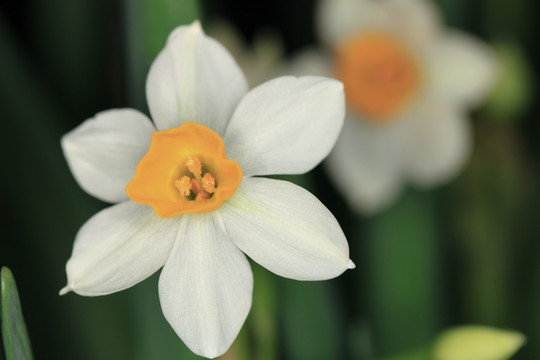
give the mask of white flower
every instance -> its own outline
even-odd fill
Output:
[[[344,98],[342,84],[334,80],[317,77],[284,77],[267,82],[248,93],[244,75],[227,52],[217,41],[205,36],[197,22],[192,25],[180,27],[171,33],[164,49],[152,64],[147,81],[148,104],[154,123],[141,113],[131,109],[117,109],[100,113],[63,137],[62,146],[69,165],[76,179],[86,191],[99,199],[117,204],[97,213],[78,232],[71,257],[66,266],[68,282],[61,294],[71,291],[87,296],[104,295],[125,289],[143,280],[163,266],[159,282],[159,296],[164,315],[176,332],[193,352],[211,358],[223,354],[235,339],[250,309],[253,285],[252,271],[244,253],[263,266],[281,276],[301,280],[319,280],[332,278],[355,266],[349,259],[348,245],[340,227],[330,212],[310,193],[289,182],[258,177],[258,175],[303,173],[313,168],[329,153],[339,134],[344,116]]]
[[[335,77],[344,82],[348,110],[342,134],[326,164],[330,176],[352,206],[363,213],[374,213],[391,204],[400,192],[404,183],[409,182],[422,187],[428,187],[450,180],[462,169],[470,154],[472,142],[470,125],[466,113],[467,109],[479,103],[488,93],[496,79],[496,60],[490,49],[479,41],[460,32],[446,30],[441,26],[438,13],[430,2],[422,0],[322,0],[318,15],[320,35],[331,52],[314,51],[306,52],[297,59],[291,72],[298,74],[316,74]]]

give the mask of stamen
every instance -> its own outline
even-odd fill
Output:
[[[202,165],[200,161],[197,157],[193,156],[191,156],[186,160],[185,165],[192,174],[199,180],[202,172]]]
[[[183,177],[179,179],[174,182],[175,187],[186,197],[190,195],[190,192],[192,188],[192,184],[191,179],[187,176],[181,176]]]
[[[185,166],[194,177],[184,176],[174,182],[175,187],[181,192],[181,194],[190,200],[201,201],[211,198],[216,189],[216,182],[214,176],[207,172],[201,178],[202,170],[202,164],[198,157],[194,156],[189,156],[185,162]]]
[[[215,178],[209,173],[205,173],[205,174],[202,178],[202,186],[207,192],[211,194],[214,193],[215,189]]]
[[[195,197],[195,201],[201,201],[209,199],[209,194],[205,192],[202,192],[196,195],[198,196]]]
[[[191,188],[194,193],[194,194],[198,194],[202,192],[204,190],[201,187],[200,183],[195,179],[191,179]]]

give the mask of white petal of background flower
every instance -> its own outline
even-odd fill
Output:
[[[403,169],[406,156],[404,152],[408,134],[408,123],[404,119],[393,124],[383,125],[373,125],[351,116],[346,119],[343,130],[334,149],[325,163],[328,175],[335,183],[345,199],[356,209],[366,214],[371,214],[382,209],[393,201],[401,189],[403,178]]]
[[[163,130],[179,126],[183,123],[193,121],[206,126],[222,135],[225,127],[238,103],[248,90],[247,82],[242,72],[232,57],[223,46],[213,39],[204,34],[198,22],[190,26],[182,26],[173,31],[169,37],[166,46],[159,54],[151,66],[147,79],[146,90],[148,103],[151,115],[158,129]]]
[[[159,282],[159,296],[164,315],[178,335],[193,352],[202,356],[213,358],[225,353],[236,337],[246,318],[250,308],[252,299],[253,277],[249,263],[243,253],[230,241],[212,213],[183,215],[177,239],[170,255],[162,271]]]
[[[463,168],[470,156],[472,149],[472,128],[468,119],[465,115],[463,109],[432,100],[427,102],[422,110],[421,116],[416,117],[413,121],[415,129],[411,132],[408,144],[408,163],[407,168],[409,179],[419,186],[431,186],[454,178]]]
[[[384,19],[384,15],[382,9],[376,1],[340,0],[321,0],[317,12],[317,23],[319,36],[327,45],[332,47],[358,31],[369,29],[379,26]]]
[[[350,262],[348,245],[344,235],[337,221],[326,207],[310,193],[302,188],[286,181],[263,178],[245,178],[234,197],[230,199],[218,210],[228,235],[237,246],[255,261],[278,275],[297,280],[321,280],[335,277],[355,265]]]
[[[78,233],[75,241],[72,255],[66,266],[68,278],[68,284],[61,293],[72,290],[81,295],[91,296],[104,295],[119,291],[131,287],[151,275],[161,267],[165,262],[176,237],[178,226],[178,218],[165,219],[159,218],[149,206],[144,206],[127,201],[102,210],[85,223]]]
[[[422,52],[431,47],[439,38],[441,31],[441,21],[439,13],[434,4],[428,0],[384,0],[376,2],[383,8],[384,14],[384,28],[390,29],[402,38],[406,40],[407,44]]]
[[[484,99],[492,89],[497,77],[498,69],[498,62],[492,50],[482,42],[461,32],[453,31],[438,41],[429,58],[429,75],[433,83],[431,91],[439,94],[446,99],[453,101],[457,104],[475,105]]]
[[[237,161],[241,166],[245,176],[277,174],[297,174],[304,173],[312,169],[326,157],[334,145],[342,126],[344,115],[344,97],[343,86],[340,82],[320,77],[282,77],[267,82],[254,89],[243,98],[235,112],[225,133],[224,139],[228,158]]]
[[[76,180],[84,190],[98,199],[113,203],[128,200],[124,189],[134,175],[137,164],[147,151],[151,140],[151,134],[156,130],[151,122],[144,114],[132,109],[115,109],[99,113],[93,118],[87,120],[75,129],[63,136],[61,143],[68,164]]]

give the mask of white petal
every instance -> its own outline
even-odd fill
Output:
[[[81,295],[93,296],[110,294],[130,287],[145,279],[156,271],[165,263],[177,233],[178,223],[178,218],[164,219],[158,217],[150,207],[137,204],[130,201],[126,201],[103,210],[87,221],[77,234],[72,255],[66,266],[68,278],[68,284],[62,293],[72,290]]]
[[[432,92],[439,94],[445,98],[459,104],[474,105],[480,102],[488,95],[496,81],[498,70],[498,62],[492,50],[482,42],[462,33],[452,32],[438,42],[429,59],[429,73],[432,83]]]
[[[90,194],[104,201],[115,203],[128,199],[124,189],[133,177],[138,163],[147,151],[151,140],[151,135],[155,130],[151,122],[144,114],[132,109],[116,109],[99,113],[93,118],[87,120],[75,129],[63,136],[61,144],[69,166],[74,176],[82,188]]]
[[[253,284],[253,276],[248,261],[242,252],[228,239],[222,227],[216,220],[213,214],[183,215],[178,238],[162,271],[159,283],[159,296],[164,315],[178,335],[193,352],[202,356],[213,358],[225,353],[235,339],[247,316],[251,305]]]
[[[181,26],[174,30],[169,37],[166,46],[157,57],[151,67],[147,80],[146,89],[149,109],[158,129],[162,130],[179,126],[183,123],[193,121],[209,127],[221,135],[239,101],[248,89],[246,80],[242,72],[232,57],[223,46],[213,39],[204,34],[197,21],[190,26]]]
[[[432,1],[426,0],[384,0],[379,2],[385,14],[384,20],[385,26],[405,40],[410,45],[421,51],[428,49],[438,40],[441,32],[441,22],[440,15]]]
[[[278,275],[298,280],[321,280],[335,277],[355,265],[350,262],[348,244],[338,223],[332,214],[311,193],[289,182],[264,178],[246,178],[233,197],[223,204],[219,211],[228,235],[237,246],[255,261]]]
[[[403,168],[405,157],[404,151],[408,133],[405,119],[396,119],[396,123],[385,126],[371,125],[357,118],[348,117],[345,122],[344,128],[335,148],[325,163],[329,176],[345,199],[356,210],[365,214],[372,214],[390,205],[401,191],[403,179]]]
[[[329,46],[338,44],[347,38],[364,31],[368,32],[379,31],[392,33],[403,39],[408,44],[420,50],[430,46],[439,34],[440,18],[436,9],[430,2],[423,0],[322,0],[318,12],[318,24],[320,36]]]
[[[426,107],[421,115],[416,118],[414,126],[409,143],[408,158],[408,174],[413,182],[421,186],[430,186],[450,180],[458,174],[463,168],[470,155],[472,149],[471,128],[469,121],[461,111],[451,106],[432,101]]]
[[[332,68],[332,61],[328,55],[317,49],[314,48],[303,51],[292,58],[282,72],[284,74],[299,76],[304,76],[309,75],[329,77],[333,77]]]
[[[308,172],[326,157],[334,145],[342,126],[344,115],[344,100],[343,85],[337,81],[320,77],[281,77],[265,83],[254,89],[243,98],[232,118],[224,137],[228,157],[238,162],[241,166],[245,176],[275,174],[298,174]]]
[[[320,38],[329,46],[333,46],[344,40],[355,33],[355,32],[373,28],[380,25],[384,17],[381,6],[376,1],[354,0],[321,0],[317,12],[317,24]]]

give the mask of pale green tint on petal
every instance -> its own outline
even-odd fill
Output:
[[[343,86],[340,82],[325,78],[308,76],[299,78],[289,76],[275,79],[267,82],[254,89],[244,97],[236,110],[226,131],[224,138],[228,158],[237,161],[241,166],[245,176],[280,174],[302,174],[312,169],[326,157],[334,145],[342,127],[344,115],[344,97]]]
[[[428,89],[433,93],[438,94],[445,99],[460,105],[474,106],[484,100],[489,94],[496,82],[498,74],[498,61],[493,52],[486,44],[466,34],[454,30],[438,40],[427,60],[429,64],[427,76],[432,88]]]
[[[130,287],[145,279],[159,269],[165,263],[176,236],[179,218],[163,219],[157,216],[150,207],[137,204],[130,201],[126,201],[103,210],[95,215],[83,225],[76,237],[72,255],[66,266],[68,278],[68,285],[60,292],[63,294],[71,290],[81,295],[91,296],[104,295],[119,291]]]
[[[93,118],[87,120],[70,132],[63,136],[61,142],[63,151],[69,166],[76,180],[85,191],[99,199],[108,202],[115,203],[128,200],[124,189],[134,176],[137,164],[147,151],[151,140],[151,134],[155,129],[151,122],[144,114],[132,109],[115,109],[99,113]]]
[[[412,128],[407,146],[407,173],[410,180],[418,186],[427,187],[446,182],[452,180],[462,171],[470,157],[472,150],[472,128],[462,108],[433,100],[425,103],[418,117],[412,119]]]
[[[404,150],[408,135],[407,122],[399,122],[385,126],[372,125],[355,117],[349,116],[345,122],[343,130],[332,152],[325,163],[328,176],[334,183],[344,198],[353,209],[365,214],[373,214],[390,205],[401,191],[403,179],[403,168],[406,154]]]
[[[298,280],[322,280],[336,277],[355,265],[350,262],[347,241],[337,221],[327,208],[309,192],[289,182],[264,178],[245,178],[233,197],[223,204],[219,212],[228,235],[240,249],[260,265],[281,276]]]
[[[526,340],[525,336],[519,332],[504,330],[483,326],[477,326],[471,325],[452,328],[442,333],[435,342],[434,351],[434,356],[435,360],[506,360],[512,357],[524,344]]]
[[[32,360],[33,356],[30,341],[24,320],[16,284],[12,272],[6,267],[2,267],[0,275],[0,312],[1,330],[3,343],[3,347],[7,360]],[[0,345],[0,351],[3,348]]]
[[[213,39],[205,35],[197,21],[191,25],[178,27],[170,34],[165,47],[156,58],[151,67],[147,79],[146,90],[149,109],[157,128],[163,130],[179,126],[186,122],[192,121],[206,126],[222,135],[238,103],[248,90],[247,82],[242,72],[232,57],[223,46]]]
[[[159,296],[164,316],[182,340],[194,353],[210,358],[220,356],[227,351],[238,334],[248,314],[252,301],[253,277],[247,258],[229,239],[221,222],[214,213],[183,215],[178,233],[177,239],[162,271],[159,282]]]

